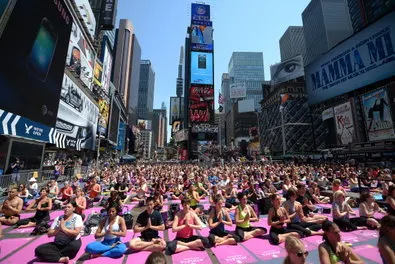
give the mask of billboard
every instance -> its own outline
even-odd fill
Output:
[[[347,102],[342,104],[335,107],[334,108],[334,113],[336,126],[336,130],[338,142],[342,145],[346,145],[353,142],[355,138],[355,131],[352,111],[350,102]]]
[[[109,100],[108,98],[104,98],[100,97],[98,101],[99,106],[99,110],[100,116],[99,114],[98,130],[99,134],[104,135],[107,133],[108,124],[109,120],[109,111],[110,109]]]
[[[246,100],[242,100],[238,101],[238,112],[240,113],[251,112],[255,112],[255,100],[253,99],[244,99]]]
[[[116,16],[115,16],[117,5],[118,0],[103,0],[102,3],[100,18],[100,26],[101,30],[110,30],[114,29],[115,25],[115,20]]]
[[[172,125],[172,133],[175,133],[179,131],[180,130],[182,121],[181,120],[177,120],[173,122]]]
[[[104,90],[108,95],[109,92],[110,83],[111,77],[112,66],[113,60],[112,55],[108,44],[107,41],[103,41],[102,50],[102,54],[101,61],[103,62],[102,67],[102,86]]]
[[[361,96],[361,100],[363,107],[367,133],[370,141],[383,140],[390,139],[394,139],[395,137],[393,122],[391,115],[390,103],[387,94],[385,87],[377,90],[365,94]]]
[[[180,101],[184,101],[182,99],[184,98],[180,97],[170,97],[170,112],[169,125],[172,125],[173,121],[181,119],[181,117]]]
[[[56,124],[56,130],[63,135],[60,144],[64,148],[76,148],[77,150],[84,149],[89,149],[94,150],[95,148],[97,126],[98,121],[99,109],[95,103],[85,94],[71,78],[64,74],[58,114]]]
[[[328,119],[333,118],[334,116],[333,108],[331,108],[333,107],[329,108],[323,111],[322,114],[322,120],[324,121]]]
[[[118,137],[117,150],[123,150],[125,147],[126,129],[126,123],[120,122],[119,124]]]
[[[237,99],[238,98],[245,98],[246,96],[246,86],[245,82],[241,83],[235,83],[230,85],[230,96],[231,100],[233,98]]]
[[[66,63],[70,71],[74,72],[90,90],[91,88],[93,77],[93,69],[95,62],[95,54],[93,50],[89,47],[88,43],[79,27],[76,23],[73,23],[72,28],[72,32],[70,38],[69,46],[67,54]]]
[[[191,10],[191,19],[192,23],[197,21],[206,22],[210,21],[210,7],[209,5],[194,3],[192,3]]]
[[[349,38],[307,66],[305,70],[306,76],[306,85],[309,97],[309,103],[314,104],[376,82],[394,75],[395,61],[394,57],[395,53],[395,11],[380,20]]]
[[[195,50],[201,50],[212,51],[213,49],[213,31],[212,24],[211,22],[207,25],[197,25],[195,24],[191,25],[191,35],[192,49]]]
[[[118,105],[114,96],[113,95],[111,106],[111,112],[109,125],[108,130],[108,139],[115,145],[118,141],[118,134],[120,118],[120,109]]]
[[[282,83],[291,80],[305,75],[304,74],[303,58],[300,54],[283,62],[270,66],[271,76],[271,83],[272,85]]]
[[[137,124],[138,129],[143,130],[152,130],[152,122],[153,121],[149,120],[138,119]]]
[[[96,20],[94,15],[90,4],[88,0],[74,0],[78,8],[79,13],[81,14],[82,20],[86,27],[87,27],[88,31],[92,38],[95,38]]]
[[[191,54],[191,83],[194,84],[204,84],[213,85],[213,53],[197,52],[192,51]]]
[[[102,63],[98,60],[96,59],[95,65],[94,68],[93,80],[96,85],[101,87],[102,86],[102,82],[103,68]]]
[[[55,126],[59,102],[67,50],[73,21],[69,11],[64,1],[42,0],[31,0],[29,1],[18,1],[15,5],[0,39],[0,85],[1,89],[0,108],[48,126]]]
[[[214,121],[214,90],[213,86],[203,86],[191,85],[189,92],[189,119],[191,123],[210,123]]]

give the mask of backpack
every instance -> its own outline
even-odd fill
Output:
[[[94,213],[92,214],[91,214],[85,224],[84,231],[84,236],[90,235],[92,233],[93,227],[98,227],[100,222],[104,217],[99,214]]]
[[[127,212],[123,214],[123,215],[127,229],[132,229],[133,225],[133,214],[132,216],[131,212]]]
[[[43,221],[34,228],[30,235],[36,236],[37,235],[41,235],[47,233],[50,227],[49,223],[47,221]]]

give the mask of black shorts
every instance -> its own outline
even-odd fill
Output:
[[[5,216],[4,214],[5,219],[10,219],[12,217],[18,217],[16,218],[20,219],[20,215],[18,214],[10,216]]]
[[[216,231],[212,232],[210,229],[210,234],[208,238],[210,243],[214,246],[215,236],[221,237],[225,237],[229,235],[230,235],[234,238],[236,242],[241,242],[240,239],[240,237],[233,232],[231,232],[227,230],[220,231]]]
[[[199,239],[201,240],[204,247],[205,248],[210,248],[211,246],[211,245],[208,238],[200,236],[195,236],[197,235],[187,238],[176,238],[172,241],[167,241],[166,244],[166,249],[165,251],[166,255],[171,255],[175,253],[177,248],[177,241],[182,241],[180,242],[188,243],[196,240]]]
[[[240,241],[244,241],[244,232],[249,232],[259,229],[266,231],[264,232],[267,233],[267,229],[262,227],[255,227],[251,226],[247,228],[244,228],[236,226],[235,234],[239,237]]]
[[[147,237],[145,238],[141,236],[139,236],[140,240],[146,242],[150,242],[154,239],[161,239],[161,237],[157,236],[159,237],[155,237],[151,238]]]

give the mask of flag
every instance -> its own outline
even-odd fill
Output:
[[[218,103],[220,104],[224,104],[225,100],[225,99],[221,93],[219,93]]]

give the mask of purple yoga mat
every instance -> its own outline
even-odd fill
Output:
[[[362,239],[355,235],[355,231],[353,232],[341,232],[341,240],[345,242],[354,243],[362,241]]]
[[[316,204],[317,207],[326,208],[330,208],[331,210],[332,206],[331,204]]]
[[[172,255],[172,260],[173,264],[197,263],[203,263],[201,264],[211,263],[210,257],[209,256],[206,251],[199,251],[190,250],[178,253]]]
[[[1,248],[0,255],[0,259],[6,256],[12,252],[33,239],[33,237],[30,237],[26,238],[19,238],[5,239],[1,241],[0,248]]]
[[[220,246],[211,248],[211,249],[216,256],[219,261],[219,263],[228,263],[232,264],[247,263],[254,263],[258,261],[254,256],[250,255],[242,246],[238,245],[227,245],[223,246]]]
[[[254,238],[242,243],[243,247],[244,246],[254,253],[259,259],[264,260],[268,260],[285,257],[287,255],[285,250],[284,249],[280,247],[275,245],[271,245],[268,240]]]
[[[34,216],[35,215],[34,211],[33,213],[26,213],[20,214],[20,218],[21,220],[24,219],[30,218]]]
[[[150,254],[152,252],[144,251],[140,251],[135,253],[129,254],[126,263],[129,264],[144,264],[146,260]],[[123,262],[118,262],[121,263]]]
[[[58,211],[54,211],[50,213],[50,219],[54,220],[55,218],[59,216],[64,215],[64,211],[62,210],[56,210]]]
[[[303,238],[302,241],[307,242],[312,245],[317,246],[323,242],[323,240],[322,236],[311,236],[309,237]]]
[[[82,263],[91,264],[101,264],[105,263],[114,264],[119,264],[123,263],[124,256],[122,256],[122,257],[114,259],[113,258],[105,257],[100,257],[92,259],[87,260]]]
[[[382,263],[382,260],[379,251],[377,247],[372,245],[359,245],[361,246],[357,246],[353,247],[354,252],[358,254],[360,256],[378,263]]]
[[[8,232],[10,234],[30,234],[33,230],[34,228],[32,227],[28,227],[30,228],[22,228],[20,229],[16,228]]]
[[[202,228],[204,229],[197,231],[201,234],[200,235],[205,237],[209,236],[210,229],[207,227],[208,228]]]
[[[364,241],[375,238],[377,239],[379,237],[379,233],[378,230],[356,230],[358,231],[353,231],[352,233],[359,237],[362,240],[360,241]]]

